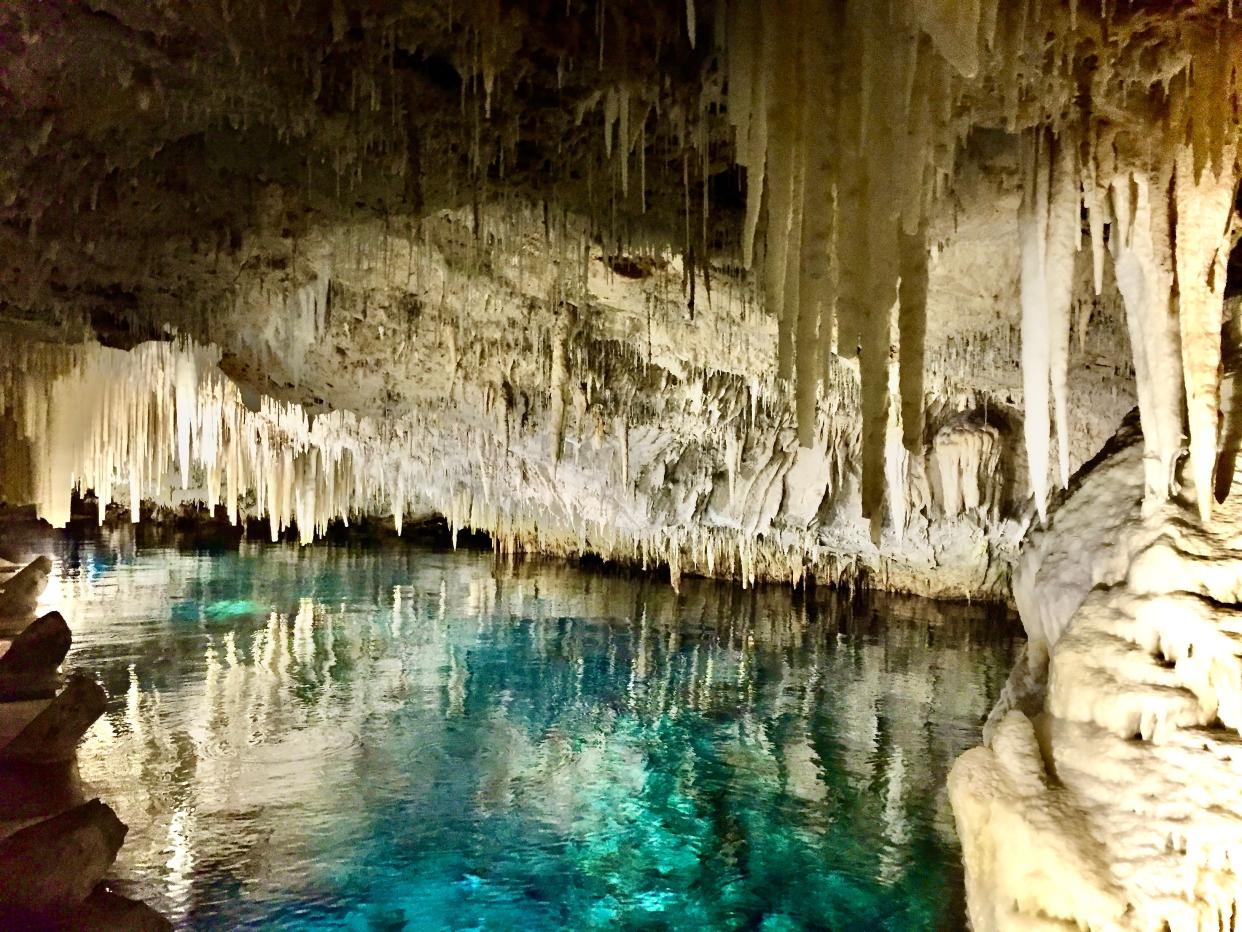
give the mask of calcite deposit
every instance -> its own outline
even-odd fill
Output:
[[[1237,507],[1232,498],[1215,508],[1213,521],[1203,522],[1193,484],[1155,509],[1144,507],[1145,475],[1141,434],[1131,428],[1084,474],[1050,516],[1050,526],[1024,543],[1013,581],[1030,642],[985,730],[986,745],[960,757],[950,777],[950,792],[964,849],[971,919],[975,929],[1064,928],[1147,930],[1233,929],[1242,893],[1238,862],[1242,647]]]

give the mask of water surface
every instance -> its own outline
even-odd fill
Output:
[[[68,665],[94,673],[110,693],[108,712],[89,733],[81,754],[82,776],[131,828],[115,870],[123,892],[149,900],[182,927],[210,929],[963,929],[959,852],[943,783],[954,756],[978,742],[979,724],[1008,671],[1016,634],[1011,625],[978,609],[898,599],[796,598],[782,588],[757,591],[687,579],[679,596],[660,581],[594,574],[555,564],[506,565],[478,552],[251,545],[217,554],[134,548],[126,536],[63,546],[45,603],[62,611],[76,634]]]

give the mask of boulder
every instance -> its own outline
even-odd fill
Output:
[[[0,702],[31,699],[48,699],[53,698],[60,683],[59,668],[70,648],[72,637],[67,625],[59,613],[53,612],[36,619],[14,638],[0,656]]]
[[[77,744],[86,731],[105,711],[106,695],[102,687],[83,674],[74,674],[60,693],[40,708],[38,703],[0,703],[0,742],[6,732],[13,736],[0,747],[0,764],[9,763],[39,764],[66,761],[73,757]],[[4,714],[12,710],[14,715],[34,713],[25,724],[3,721]]]
[[[33,615],[38,599],[46,587],[52,568],[51,560],[45,556],[40,556],[0,585],[0,632],[15,633],[25,627]]]
[[[7,834],[4,823],[8,821],[44,818],[67,810],[84,802],[76,760],[50,764],[0,764],[0,836]]]
[[[110,807],[95,798],[58,815],[32,824],[0,841],[0,902],[6,910],[27,912],[36,915],[63,915],[90,896],[111,866],[123,842],[127,829]]]

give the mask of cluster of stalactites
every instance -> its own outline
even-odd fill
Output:
[[[748,171],[748,198],[741,248],[748,268],[760,257],[767,306],[779,319],[779,376],[793,381],[800,442],[812,443],[816,404],[830,354],[859,359],[863,404],[863,511],[875,521],[883,511],[889,358],[899,351],[901,420],[906,448],[921,449],[928,219],[932,203],[952,172],[957,143],[971,122],[970,102],[994,86],[1007,103],[1003,123],[1022,135],[1021,266],[1022,356],[1031,485],[1039,513],[1045,515],[1054,434],[1059,482],[1067,485],[1070,471],[1069,336],[1075,264],[1086,208],[1097,294],[1102,286],[1105,256],[1111,252],[1128,319],[1147,445],[1149,502],[1168,497],[1181,447],[1184,405],[1189,421],[1191,475],[1202,514],[1210,513],[1219,405],[1220,322],[1235,182],[1239,87],[1235,63],[1242,52],[1242,26],[1225,17],[1214,29],[1188,24],[1184,39],[1194,53],[1179,61],[1145,45],[1138,24],[1114,22],[1107,4],[1098,11],[1054,4],[1010,10],[992,0],[903,4],[854,0],[729,0],[724,28],[728,116],[735,129],[737,161]],[[1045,86],[1056,100],[1072,101],[1088,46],[1095,63],[1075,105],[1029,106],[1013,88]]]
[[[768,307],[779,317],[779,375],[793,380],[800,442],[808,446],[813,439],[817,395],[831,354],[859,359],[863,402],[862,504],[876,531],[883,510],[889,362],[895,341],[900,344],[900,397],[905,448],[921,452],[923,441],[923,361],[927,283],[927,217],[939,183],[951,170],[956,141],[952,108],[960,76],[976,71],[988,17],[979,7],[947,27],[925,9],[868,0],[786,0],[777,3],[737,0],[729,4],[727,30],[728,115],[736,131],[737,161],[748,170],[748,201],[742,243],[744,263],[751,266],[761,222],[765,230],[762,270]],[[897,304],[898,341],[892,331],[893,306]]]
[[[1208,519],[1212,508],[1220,413],[1221,342],[1226,264],[1232,243],[1238,170],[1236,141],[1226,135],[1196,136],[1188,125],[1180,140],[1163,146],[1149,140],[1138,147],[1108,125],[1066,126],[1058,137],[1044,129],[1029,132],[1024,140],[1022,205],[1020,211],[1022,346],[1026,441],[1032,490],[1041,520],[1046,517],[1050,447],[1049,401],[1051,396],[1061,486],[1069,480],[1068,365],[1075,258],[1083,239],[1082,210],[1086,212],[1095,288],[1100,293],[1106,256],[1111,254],[1117,286],[1125,306],[1145,444],[1146,500],[1155,507],[1176,489],[1175,467],[1181,454],[1185,412],[1189,438],[1189,477],[1201,517]]]
[[[311,419],[301,407],[262,397],[257,410],[247,407],[239,388],[218,370],[219,351],[194,345],[152,342],[124,352],[90,344],[74,347],[21,347],[7,372],[19,378],[0,395],[0,407],[15,411],[30,448],[31,490],[39,515],[58,527],[69,522],[72,489],[94,490],[101,522],[108,504],[125,504],[136,522],[143,500],[168,505],[197,500],[211,508],[223,504],[234,524],[245,510],[269,517],[273,540],[295,523],[303,543],[324,532],[329,522],[393,502],[399,528],[407,478],[395,466],[410,446],[404,433],[339,410]]]
[[[659,526],[622,528],[612,516],[590,517],[545,501],[499,501],[489,485],[497,464],[507,455],[498,435],[455,438],[469,448],[467,470],[477,467],[478,485],[465,483],[441,455],[426,455],[430,427],[413,414],[382,423],[341,410],[310,418],[302,407],[264,396],[248,407],[238,386],[218,369],[219,350],[188,342],[149,342],[125,352],[91,343],[71,346],[17,342],[0,350],[0,417],[15,417],[30,449],[31,496],[39,516],[59,527],[69,523],[72,490],[94,491],[101,523],[110,504],[126,505],[136,522],[143,502],[172,506],[193,502],[224,507],[234,524],[246,515],[267,518],[273,541],[294,525],[303,544],[323,534],[330,521],[390,511],[399,534],[408,505],[426,506],[446,516],[455,540],[463,527],[489,532],[498,552],[587,553],[648,565],[667,564],[675,587],[683,572],[729,575],[751,585],[761,579],[784,579],[798,585],[808,574],[823,582],[852,583],[861,569],[853,557],[838,557],[815,545],[813,532],[757,537],[753,528]],[[845,467],[838,462],[829,469],[843,484]],[[850,417],[835,416],[826,429],[851,423]],[[838,396],[855,404],[845,385]],[[844,438],[828,451],[849,449]]]

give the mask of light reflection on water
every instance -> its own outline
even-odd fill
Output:
[[[824,592],[810,605],[777,588],[753,592],[687,579],[680,597],[659,581],[597,575],[557,565],[505,566],[480,553],[254,545],[217,555],[136,549],[117,539],[64,546],[45,603],[62,610],[76,637],[68,665],[93,672],[110,692],[109,710],[83,742],[81,775],[131,827],[115,871],[126,893],[146,898],[184,927],[408,929],[697,928],[955,929],[963,927],[957,845],[943,786],[950,761],[978,740],[978,725],[1008,672],[1014,629],[976,609],[886,598],[854,605]]]

